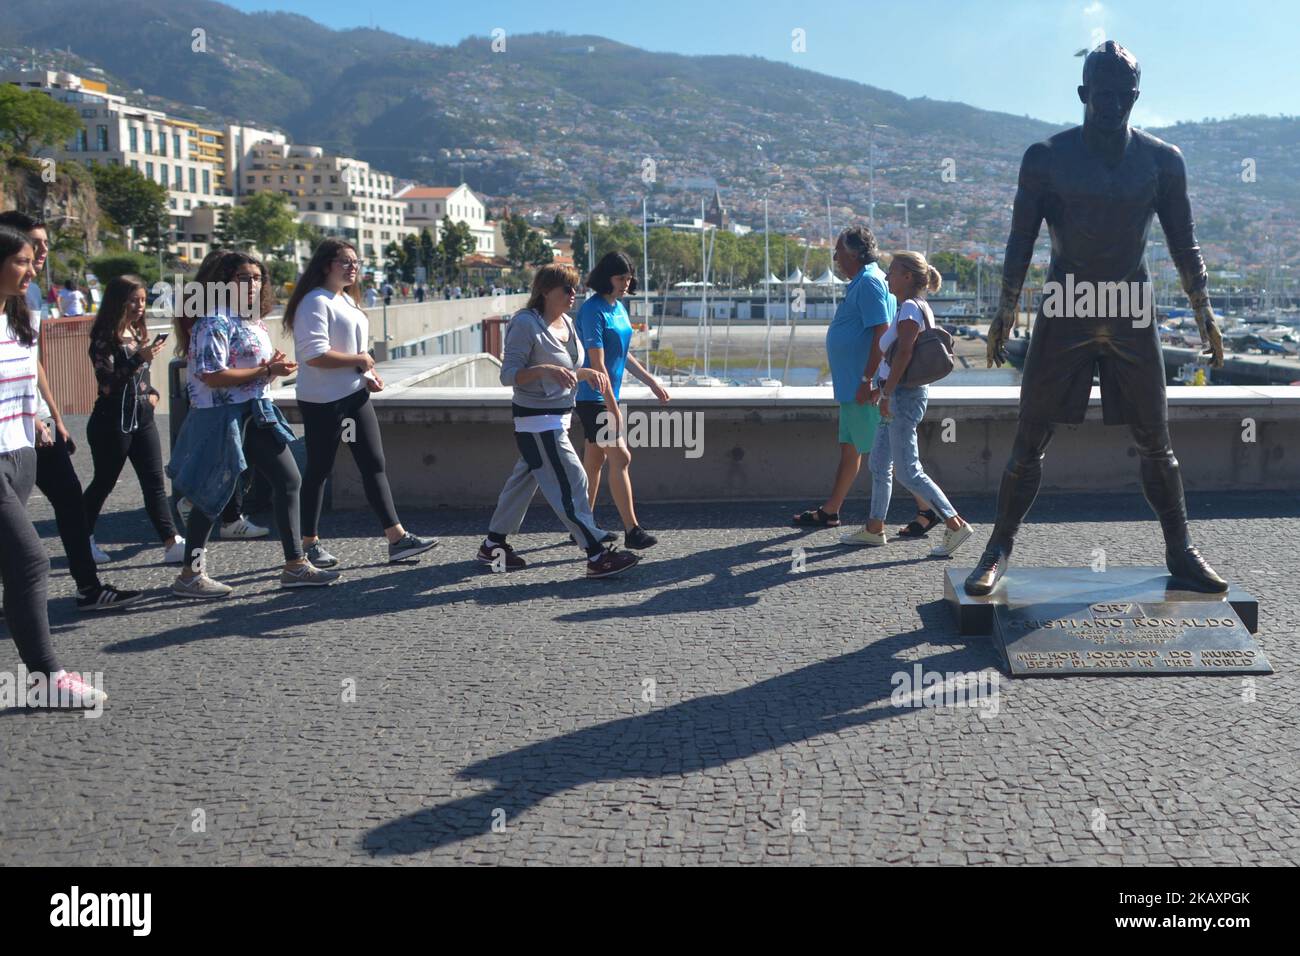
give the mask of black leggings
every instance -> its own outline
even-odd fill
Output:
[[[301,523],[304,535],[316,537],[323,500],[324,485],[332,470],[340,441],[344,436],[345,422],[352,420],[355,433],[348,444],[360,474],[367,501],[385,530],[399,523],[385,471],[385,460],[378,422],[367,390],[363,389],[339,400],[326,403],[298,402],[305,430],[307,465],[303,483]]]
[[[26,506],[36,475],[36,454],[33,448],[26,447],[0,454],[0,539],[0,580],[3,584],[3,603],[7,627],[18,649],[20,658],[30,672],[51,674],[59,670],[51,643],[47,605],[49,560],[43,544],[26,510]],[[17,692],[25,694],[26,688],[19,688]]]
[[[94,464],[94,475],[84,494],[88,529],[92,534],[105,501],[113,489],[126,461],[130,460],[142,490],[146,509],[160,539],[167,544],[176,534],[167,498],[160,441],[152,410],[146,406],[140,409],[137,429],[123,434],[115,401],[111,398],[98,400],[87,424],[87,436]]]
[[[281,442],[273,430],[248,421],[243,447],[246,459],[250,465],[266,476],[273,489],[274,512],[286,562],[299,560],[303,557],[299,519],[299,497],[301,478],[290,448]],[[192,563],[198,556],[195,549],[205,549],[214,523],[197,506],[191,510],[186,531],[186,559],[193,571],[201,570]]]
[[[89,542],[89,531],[82,487],[70,457],[68,445],[56,429],[54,445],[36,449],[36,486],[47,498],[55,514],[56,524],[68,562],[70,572],[79,590],[85,591],[100,585]]]

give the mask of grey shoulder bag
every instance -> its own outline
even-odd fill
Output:
[[[916,387],[933,383],[946,377],[955,367],[952,336],[936,323],[928,303],[916,298],[916,303],[928,323],[914,341],[910,360],[897,385],[901,387]],[[887,352],[886,359],[892,368],[898,345],[897,339]]]

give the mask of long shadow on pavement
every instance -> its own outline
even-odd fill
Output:
[[[890,675],[920,663],[925,671],[969,672],[998,666],[991,644],[983,638],[973,639],[966,647],[905,663],[895,658],[900,652],[931,640],[943,629],[949,613],[941,600],[918,607],[923,625],[909,632],[877,640],[863,648],[727,693],[695,698],[643,714],[617,719],[505,752],[471,764],[458,773],[458,779],[493,782],[484,792],[413,812],[380,825],[360,839],[362,848],[374,856],[393,856],[433,850],[490,832],[496,809],[515,819],[556,794],[589,784],[631,778],[640,779],[679,776],[742,760],[808,739],[849,730],[900,714],[889,702],[894,688]]]

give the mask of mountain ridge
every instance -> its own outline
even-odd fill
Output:
[[[964,231],[994,245],[1005,239],[1005,209],[1013,196],[1019,159],[1026,146],[1068,126],[928,97],[909,98],[881,88],[752,55],[659,53],[589,34],[538,33],[506,36],[506,52],[494,53],[490,37],[469,37],[443,46],[364,26],[337,30],[297,14],[272,11],[244,13],[212,0],[120,0],[109,17],[89,0],[49,0],[40,7],[0,0],[16,45],[71,49],[76,57],[103,68],[118,93],[142,89],[146,100],[179,115],[281,128],[295,140],[358,156],[399,177],[436,183],[464,179],[497,202],[545,209],[586,204],[619,215],[637,207],[648,192],[653,208],[674,215],[698,214],[699,196],[716,184],[740,220],[754,224],[765,195],[777,197],[777,223],[812,232],[829,195],[836,219],[868,213],[870,166],[874,165],[878,220],[902,219],[893,203],[908,198],[911,224],[941,233]],[[1289,147],[1300,141],[1300,118],[1235,117],[1148,130],[1184,149],[1200,218],[1220,240],[1245,248],[1300,224],[1300,157]],[[1243,158],[1253,159],[1263,171],[1249,191],[1238,188]],[[193,30],[202,28],[208,52],[192,52]],[[875,163],[867,157],[874,124],[887,124],[875,132]],[[943,179],[943,163],[950,162],[956,175]]]

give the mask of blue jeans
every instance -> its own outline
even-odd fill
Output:
[[[869,514],[871,519],[883,521],[887,516],[891,497],[895,463],[899,482],[909,491],[928,501],[944,521],[958,514],[939,487],[925,472],[920,462],[916,430],[924,416],[928,402],[928,385],[915,387],[896,387],[891,403],[891,420],[882,420],[869,456],[869,469],[872,475],[872,493]]]

